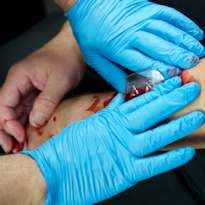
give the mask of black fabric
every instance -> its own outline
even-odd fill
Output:
[[[198,205],[205,204],[205,151],[203,150],[197,152],[195,158],[185,166],[181,168],[153,178],[138,184],[129,190],[113,198],[98,204],[105,205],[160,205]],[[54,14],[54,15],[45,20],[20,37],[12,41],[4,46],[0,47],[0,62],[1,66],[0,71],[0,84],[2,84],[10,66],[18,60],[24,57],[34,50],[40,47],[48,40],[54,36],[57,31],[58,31],[65,20],[61,14]],[[191,0],[162,0],[156,1],[154,2],[165,4],[176,8],[194,20],[205,30],[205,4],[204,0],[199,0],[195,1]],[[87,90],[94,91],[109,89],[108,85],[99,80],[93,72],[87,74],[82,82],[75,92],[83,92]]]

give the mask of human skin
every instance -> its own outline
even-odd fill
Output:
[[[1,90],[0,95],[0,144],[6,153],[12,151],[12,143],[15,139],[20,144],[24,142],[26,136],[25,129],[25,125],[29,121],[32,126],[39,127],[44,126],[66,93],[68,92],[80,82],[86,69],[86,66],[83,61],[80,51],[71,31],[70,25],[66,22],[58,34],[42,47],[23,59],[13,65],[10,69],[5,82]]]
[[[43,177],[39,169],[34,160],[29,157],[19,154],[14,155],[2,156],[1,155],[0,160],[1,167],[0,165],[0,204],[5,205],[9,205],[13,204],[18,205],[41,205],[45,204],[46,192],[46,185]]]
[[[53,114],[53,115],[47,125],[40,129],[36,129],[31,126],[27,126],[27,133],[28,139],[24,146],[24,149],[32,150],[62,130],[66,126],[73,122],[81,120],[87,117],[104,108],[115,95],[114,90],[109,92],[96,93],[84,94],[79,96],[73,97],[62,102]],[[194,80],[200,83],[202,87],[202,91],[200,96],[196,101],[173,117],[174,118],[185,114],[195,110],[200,110],[205,111],[205,82],[203,76],[205,64],[205,59],[202,59],[198,65],[192,69],[184,71],[182,74],[183,83],[187,83]],[[177,146],[193,146],[196,148],[205,148],[205,141],[204,137],[205,129],[205,124],[200,129],[187,138],[179,141],[165,149],[171,149]]]

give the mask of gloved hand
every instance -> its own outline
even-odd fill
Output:
[[[124,67],[135,72],[151,69],[160,70],[166,79],[176,73],[172,70],[175,66],[181,68],[190,68],[197,64],[200,56],[204,55],[204,48],[199,42],[203,37],[203,31],[192,21],[174,9],[164,6],[149,2],[148,0],[78,0],[68,13],[65,14],[71,24],[75,36],[79,44],[85,59],[86,63],[92,67],[121,93],[125,90],[125,84],[126,74],[121,67]],[[179,68],[175,71],[179,72]]]
[[[33,151],[25,151],[21,153],[31,156],[36,161],[45,179],[48,189],[46,204],[72,205],[77,204],[93,204],[113,196],[125,190],[141,181],[172,169],[182,165],[189,161],[194,156],[194,150],[191,148],[184,148],[153,156],[145,156],[191,133],[201,126],[205,119],[204,114],[198,111],[189,114],[171,122],[152,129],[152,127],[166,119],[182,108],[189,104],[199,95],[200,87],[197,83],[193,83],[180,87],[180,79],[177,77],[169,80],[164,83],[159,85],[151,92],[123,104],[123,97],[120,93],[106,109],[82,121],[74,123],[63,130],[59,135],[53,138]]]

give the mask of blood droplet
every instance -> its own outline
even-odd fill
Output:
[[[56,122],[57,118],[55,115],[53,118],[53,122]]]
[[[188,84],[188,83],[196,81],[196,80],[193,75],[191,75],[189,70],[187,70],[183,71],[180,75],[181,81],[182,79],[182,84],[185,85],[183,84]]]
[[[43,130],[39,129],[35,128],[37,129],[35,129],[37,134],[39,137],[43,136],[44,133]]]

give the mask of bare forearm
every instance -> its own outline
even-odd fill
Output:
[[[11,155],[0,157],[0,203],[4,205],[9,205],[13,204],[18,205],[43,205],[46,196],[46,192],[45,183],[40,171],[34,161],[30,158],[26,156],[18,154],[19,155]]]
[[[71,70],[70,71],[70,77],[71,87],[73,87],[78,84],[80,80],[81,80],[85,72],[86,68],[86,66],[84,62],[79,48],[74,36],[73,35],[71,28],[68,22],[65,22],[61,30],[45,47],[49,47],[50,49],[54,54],[54,56],[58,56],[60,60],[63,65],[61,66],[67,66],[67,69]]]

